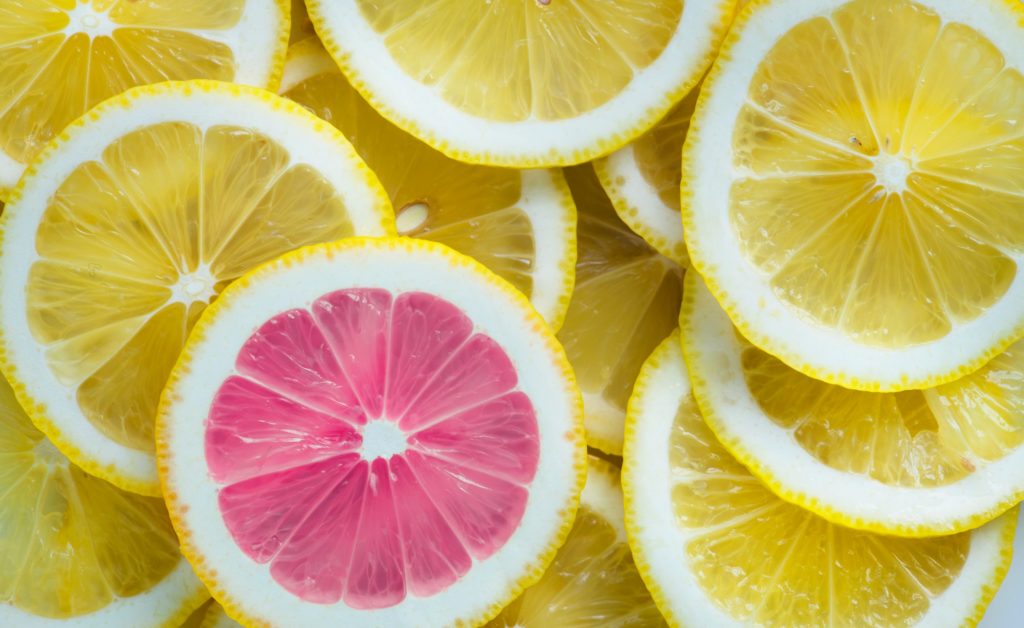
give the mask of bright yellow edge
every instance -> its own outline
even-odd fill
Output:
[[[664,236],[652,228],[646,223],[638,219],[639,210],[622,191],[615,181],[609,170],[607,156],[593,161],[593,167],[602,187],[610,199],[615,210],[619,217],[629,228],[640,236],[659,253],[678,264],[681,268],[686,269],[689,265],[689,258],[684,240],[672,246]]]
[[[172,457],[166,437],[169,406],[181,396],[178,390],[182,377],[191,371],[193,348],[204,341],[211,325],[223,309],[251,286],[259,284],[262,278],[322,256],[329,260],[350,250],[365,249],[384,251],[400,249],[409,252],[429,253],[446,259],[452,267],[464,267],[481,276],[507,296],[522,314],[526,325],[544,342],[544,349],[554,358],[574,401],[573,422],[575,427],[563,436],[574,445],[575,488],[572,497],[561,510],[562,525],[542,553],[535,558],[523,574],[506,592],[502,600],[493,604],[481,615],[468,619],[459,619],[453,625],[461,628],[481,625],[492,619],[527,588],[538,581],[568,536],[574,522],[587,472],[587,453],[583,427],[582,399],[574,375],[563,350],[546,324],[524,295],[480,263],[441,244],[412,238],[381,238],[353,237],[329,243],[304,247],[255,268],[228,286],[203,313],[193,329],[172,371],[159,403],[156,421],[156,445],[158,474],[172,524],[180,540],[182,552],[213,597],[224,609],[228,616],[246,626],[268,626],[252,616],[221,586],[216,567],[209,564],[192,541],[191,535],[182,518],[184,511],[175,488],[168,479],[170,461]]]
[[[1014,330],[991,345],[982,355],[961,365],[955,369],[916,379],[904,376],[898,382],[859,378],[803,362],[801,357],[784,345],[757,332],[748,319],[744,317],[729,294],[712,276],[716,266],[710,262],[698,238],[692,235],[694,228],[693,193],[689,183],[694,176],[694,165],[688,141],[684,146],[682,161],[681,212],[691,264],[704,278],[706,285],[737,328],[751,342],[796,370],[814,379],[856,390],[872,392],[897,392],[905,390],[929,388],[954,381],[977,370],[1017,341],[1024,338],[1024,322],[1018,325]],[[722,70],[717,59],[705,79],[687,137],[699,137],[703,134],[702,120],[705,113],[706,101],[717,86]],[[733,48],[743,35],[748,18],[762,7],[771,4],[772,0],[752,0],[737,19],[721,47],[718,60],[730,60]],[[1024,3],[1014,0],[993,0],[1002,4],[1024,24]],[[927,5],[927,0],[918,0]]]
[[[194,80],[179,82],[166,82],[136,87],[100,104],[69,125],[44,148],[28,167],[9,199],[8,206],[0,217],[0,252],[3,251],[6,223],[10,213],[10,206],[17,203],[27,182],[36,176],[39,164],[46,162],[63,144],[87,130],[91,123],[118,111],[131,109],[135,101],[169,94],[188,95],[194,92],[219,93],[228,98],[244,98],[262,101],[274,109],[295,116],[303,124],[322,134],[328,134],[344,146],[352,157],[350,162],[363,177],[368,188],[374,191],[381,225],[387,234],[396,234],[390,200],[376,177],[356,154],[347,139],[333,126],[315,116],[300,105],[259,88],[208,80]],[[18,401],[32,421],[63,454],[84,471],[107,481],[124,490],[144,495],[157,497],[161,496],[160,483],[128,475],[80,450],[74,442],[63,434],[44,403],[31,396],[27,391],[19,375],[17,366],[8,357],[6,334],[23,331],[0,329],[0,371],[8,380]]]
[[[787,487],[744,446],[715,411],[705,391],[708,385],[699,368],[690,368],[700,354],[687,338],[697,333],[691,320],[695,307],[694,294],[697,278],[688,276],[684,281],[683,305],[680,312],[681,346],[690,376],[693,394],[706,423],[725,448],[760,481],[781,499],[811,512],[830,522],[850,528],[881,534],[910,538],[917,538],[950,535],[974,529],[994,519],[1024,500],[1024,490],[1017,491],[989,510],[964,519],[957,519],[944,522],[911,526],[887,524],[883,521],[867,521],[823,504],[802,492]]]
[[[209,592],[200,584],[195,591],[185,598],[176,612],[165,622],[159,628],[177,628],[181,626],[189,616],[210,598]]]
[[[538,168],[561,167],[580,164],[611,153],[637,138],[652,127],[699,82],[705,71],[715,58],[718,46],[730,27],[736,0],[718,0],[720,5],[718,20],[714,25],[711,45],[691,75],[666,94],[658,104],[650,108],[637,118],[631,127],[596,142],[586,149],[569,152],[551,151],[546,159],[514,154],[501,154],[468,151],[420,128],[417,123],[402,116],[375,95],[329,31],[323,27],[322,6],[323,0],[306,0],[307,10],[325,47],[357,91],[383,116],[397,126],[453,159],[472,164],[519,168]]]
[[[645,548],[634,540],[639,537],[642,526],[633,501],[633,488],[631,480],[636,454],[631,451],[635,444],[638,417],[646,402],[646,391],[653,373],[659,369],[671,344],[682,342],[680,331],[676,329],[651,355],[645,363],[638,378],[628,406],[625,428],[622,486],[624,498],[625,525],[635,563],[643,581],[663,616],[672,627],[689,626],[674,611],[669,597],[652,574]],[[1019,506],[1012,509],[1013,513],[1003,527],[1000,542],[1000,558],[999,563],[990,580],[984,587],[971,615],[963,622],[962,626],[973,628],[979,624],[999,589],[1009,570],[1013,556],[1013,544],[1018,523]],[[684,308],[687,301],[684,290]]]

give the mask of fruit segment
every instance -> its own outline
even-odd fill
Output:
[[[474,330],[469,317],[453,304],[430,294],[357,288],[330,293],[314,301],[311,310],[289,310],[271,319],[248,339],[235,361],[239,374],[222,383],[210,409],[205,430],[207,467],[220,487],[219,504],[224,523],[240,548],[257,563],[269,563],[271,575],[286,589],[307,602],[330,604],[342,600],[351,608],[368,609],[392,607],[410,595],[425,597],[443,592],[473,565],[498,551],[520,524],[539,459],[539,437],[536,413],[529,398],[517,389],[518,379],[512,362],[496,341]]]

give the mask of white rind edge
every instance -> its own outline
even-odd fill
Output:
[[[957,522],[967,522],[993,511],[1015,494],[1024,491],[1024,447],[952,484],[927,488],[916,488],[891,486],[865,476],[845,472],[826,466],[797,444],[789,431],[780,427],[762,411],[746,384],[741,362],[741,349],[731,322],[699,278],[688,286],[696,289],[688,297],[693,300],[692,316],[688,325],[693,331],[685,341],[695,350],[686,354],[690,365],[705,380],[704,395],[721,421],[727,426],[728,435],[748,452],[756,452],[759,464],[781,485],[842,514],[868,524],[914,528],[922,526],[950,526]]]
[[[273,88],[272,81],[278,53],[278,41],[282,22],[287,16],[283,15],[276,0],[245,0],[245,8],[236,25],[228,30],[197,30],[181,29],[223,44],[231,48],[235,58],[237,73],[232,82],[262,88]],[[0,188],[14,188],[28,165],[17,161],[0,149]]]
[[[228,84],[203,81],[201,88],[185,82],[145,86],[128,92],[128,98],[109,105],[83,126],[69,127],[66,138],[37,165],[34,174],[24,181],[18,201],[7,206],[0,219],[0,326],[9,362],[19,375],[15,378],[30,397],[45,405],[50,419],[57,425],[64,437],[74,442],[85,455],[133,479],[156,486],[158,479],[154,455],[124,446],[108,438],[83,415],[75,399],[75,391],[61,383],[47,365],[44,350],[33,340],[28,320],[25,288],[32,264],[39,259],[35,246],[37,227],[53,194],[81,162],[100,160],[103,150],[117,139],[133,131],[162,122],[187,122],[204,129],[223,124],[248,126],[274,139],[291,154],[291,164],[309,164],[342,193],[356,235],[387,236],[390,227],[383,223],[378,209],[386,200],[381,189],[373,187],[367,180],[369,173],[349,144],[316,128],[325,122],[284,110],[268,100],[278,98]]]
[[[631,492],[626,508],[634,524],[630,536],[630,544],[648,565],[642,575],[648,588],[660,592],[658,599],[660,611],[677,621],[685,617],[686,625],[704,627],[744,626],[744,624],[729,616],[704,593],[689,567],[685,549],[692,536],[677,525],[672,506],[671,469],[668,456],[671,431],[678,407],[692,391],[677,332],[655,350],[642,372],[647,379],[643,392],[632,399],[630,407],[634,422],[631,439],[627,439],[623,477]],[[1004,555],[1003,541],[1009,526],[1013,526],[1018,512],[1012,511],[973,531],[968,557],[959,576],[947,590],[932,600],[929,610],[916,626],[941,628],[973,616],[995,577]]]
[[[767,348],[804,373],[840,374],[854,386],[856,381],[884,383],[883,389],[903,389],[902,381],[919,382],[957,371],[963,364],[981,359],[983,351],[1013,333],[1024,321],[1024,273],[1019,273],[1001,300],[979,318],[957,326],[940,341],[894,351],[855,343],[841,332],[811,323],[792,307],[780,301],[765,281],[763,273],[747,262],[729,221],[728,205],[730,180],[721,173],[734,173],[730,141],[735,121],[747,95],[750,83],[761,59],[788,30],[809,18],[826,15],[849,0],[777,0],[747,12],[748,21],[736,37],[727,57],[719,57],[713,89],[704,91],[692,126],[702,129],[688,138],[687,153],[694,181],[721,181],[721,185],[692,185],[688,210],[696,229],[688,235],[688,247],[702,274],[716,286],[716,294],[757,336],[749,340],[766,346],[765,337],[779,346]],[[1019,19],[998,2],[961,2],[957,0],[915,0],[935,11],[944,21],[961,22],[982,32],[1003,52],[1007,66],[1024,72],[1024,46],[1020,45]],[[1019,267],[1024,267],[1024,252],[1013,259]],[[724,258],[720,251],[731,251]]]
[[[731,12],[734,0],[700,0],[685,2],[680,27],[657,59],[635,76],[631,84],[616,97],[597,108],[572,119],[553,121],[528,120],[520,122],[504,122],[484,119],[467,113],[449,104],[432,88],[409,77],[390,54],[381,36],[370,27],[359,8],[357,0],[310,0],[308,9],[318,31],[329,33],[355,75],[349,79],[364,96],[375,95],[370,100],[381,112],[404,128],[418,127],[417,135],[436,146],[436,138],[454,151],[498,158],[493,165],[499,165],[500,158],[514,155],[544,162],[552,158],[552,150],[563,154],[589,151],[598,142],[611,141],[633,126],[637,117],[655,109],[668,109],[670,95],[683,81],[699,78],[713,44],[712,38],[721,16]]]
[[[419,250],[364,245],[331,252],[331,259],[318,249],[293,265],[267,264],[249,276],[253,284],[228,289],[215,316],[207,317],[202,340],[191,346],[190,372],[178,372],[180,379],[164,393],[161,439],[166,443],[167,466],[163,484],[176,493],[179,531],[217,574],[217,583],[248,617],[276,625],[310,625],[382,626],[399,625],[436,626],[479,617],[494,603],[503,601],[511,586],[526,575],[525,567],[538,559],[563,527],[565,509],[575,502],[577,486],[575,424],[578,400],[566,387],[558,362],[565,357],[550,355],[552,343],[541,338],[535,328],[536,314],[526,318],[488,270],[486,276],[481,266],[454,265],[453,258]],[[293,307],[307,307],[324,294],[349,287],[378,287],[396,293],[423,291],[454,303],[475,323],[477,332],[486,333],[505,350],[520,376],[519,388],[534,400],[540,439],[540,459],[525,513],[517,530],[504,546],[484,562],[475,561],[469,572],[449,588],[427,599],[410,595],[398,606],[368,611],[351,610],[342,602],[324,605],[307,603],[287,592],[270,577],[268,565],[258,565],[238,548],[223,522],[217,500],[219,488],[206,473],[203,423],[220,384],[234,371],[235,358],[244,341],[269,318]],[[423,243],[425,247],[447,248],[439,244]],[[418,243],[410,238],[399,242]]]

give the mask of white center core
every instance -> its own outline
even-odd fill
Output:
[[[34,447],[34,454],[37,460],[49,465],[66,464],[67,460],[63,454],[47,439],[43,438]]]
[[[879,184],[888,192],[897,194],[904,192],[907,188],[907,179],[913,170],[909,161],[901,156],[883,152],[876,158],[873,171]]]
[[[423,225],[427,220],[429,213],[429,206],[421,202],[417,202],[403,207],[396,216],[396,225],[398,232],[402,235],[406,235],[414,231]]]
[[[370,461],[380,458],[387,459],[394,455],[405,453],[407,446],[405,434],[395,423],[387,420],[371,420],[363,429],[362,436],[363,440],[361,452],[364,459]]]
[[[80,0],[78,4],[68,12],[69,22],[64,30],[64,34],[69,37],[78,33],[84,33],[91,37],[110,36],[116,26],[109,18],[106,12],[97,11],[92,4],[91,0]]]
[[[190,273],[182,273],[177,281],[172,287],[174,300],[189,304],[199,301],[208,302],[215,296],[215,289],[216,279],[207,266],[203,265]]]

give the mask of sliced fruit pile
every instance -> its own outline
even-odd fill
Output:
[[[121,628],[346,627],[865,626],[978,625],[1009,572],[1024,477],[1024,4],[1015,0],[72,0],[6,0],[0,8],[0,364],[0,626]],[[1011,574],[1001,597],[1019,600],[1024,577]]]

